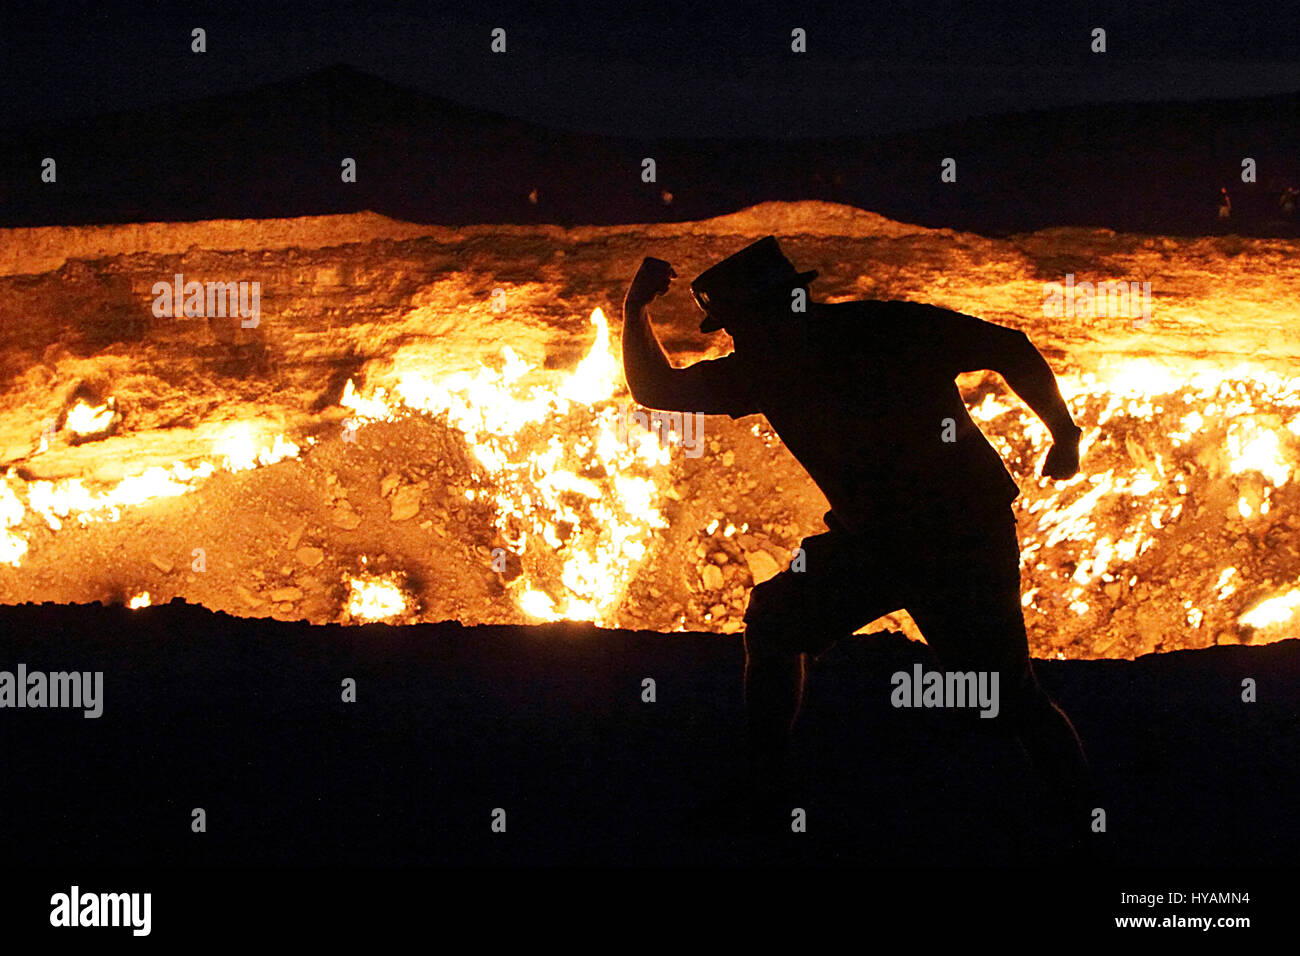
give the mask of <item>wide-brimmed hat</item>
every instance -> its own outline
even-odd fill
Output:
[[[801,272],[781,253],[776,237],[769,235],[744,248],[701,273],[690,285],[692,296],[706,315],[700,326],[701,332],[713,332],[723,327],[723,323],[710,312],[710,303],[723,302],[732,305],[744,305],[766,296],[778,289],[805,285],[818,276],[816,270]]]

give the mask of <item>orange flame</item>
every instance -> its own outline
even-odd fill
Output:
[[[482,470],[466,497],[491,501],[495,509],[494,525],[506,547],[520,557],[526,572],[511,584],[519,609],[535,619],[609,622],[655,530],[667,526],[658,508],[669,451],[651,435],[633,430],[630,439],[620,439],[614,398],[621,385],[621,366],[612,348],[604,311],[595,309],[590,318],[596,337],[589,351],[570,374],[549,378],[506,346],[499,371],[486,366],[431,382],[413,358],[407,368],[400,360],[387,376],[396,384],[360,392],[350,380],[340,403],[360,418],[390,420],[405,410],[444,416],[463,436]],[[559,570],[551,568],[551,556],[559,556]]]
[[[408,599],[395,575],[381,576],[364,575],[349,577],[350,591],[346,609],[352,618],[359,621],[382,621],[405,615],[408,611]]]

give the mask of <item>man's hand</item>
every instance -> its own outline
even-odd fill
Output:
[[[1072,434],[1056,438],[1043,464],[1042,476],[1060,480],[1067,480],[1075,476],[1079,470],[1079,443],[1081,431],[1076,428]]]
[[[628,300],[644,304],[667,292],[671,281],[677,274],[668,262],[654,257],[645,257],[628,290]]]

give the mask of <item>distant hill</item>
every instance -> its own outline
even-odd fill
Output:
[[[819,199],[859,206],[897,220],[995,235],[1065,225],[1180,234],[1230,231],[1255,235],[1297,235],[1296,223],[1279,215],[1276,198],[1283,187],[1300,185],[1300,95],[1172,105],[1116,104],[988,118],[886,137],[795,141],[639,140],[557,130],[469,108],[338,66],[249,91],[79,120],[29,124],[0,131],[0,226],[283,217],[372,210],[397,219],[436,224],[507,223],[604,224],[704,219],[767,200]],[[1233,195],[1233,219],[1225,226],[1216,219],[1220,185]],[[40,183],[40,163],[47,155],[57,160],[57,184]],[[1241,183],[1242,157],[1257,160],[1258,183]],[[340,182],[342,157],[357,160],[357,183]],[[957,183],[940,182],[942,158],[957,159]],[[657,183],[641,182],[642,159],[656,160]]]

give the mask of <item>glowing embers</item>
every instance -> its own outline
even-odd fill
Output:
[[[1254,419],[1247,418],[1229,425],[1227,436],[1227,449],[1230,473],[1234,475],[1248,475],[1253,472],[1268,480],[1252,481],[1248,478],[1240,483],[1241,494],[1237,504],[1239,514],[1245,519],[1268,514],[1271,508],[1272,489],[1282,487],[1290,479],[1291,465],[1286,461],[1278,431],[1267,428]]]
[[[151,596],[148,591],[143,591],[129,598],[128,605],[129,609],[138,609],[151,606],[152,602]]]
[[[1022,563],[1026,570],[1025,606],[1043,613],[1064,612],[1077,619],[1082,642],[1110,621],[1120,640],[1138,640],[1142,650],[1161,640],[1156,621],[1182,621],[1186,627],[1233,640],[1246,582],[1296,573],[1294,548],[1276,546],[1300,527],[1279,495],[1292,495],[1292,472],[1300,450],[1300,381],[1249,365],[1226,368],[1187,363],[1179,369],[1135,360],[1075,377],[1062,376],[1062,390],[1083,430],[1081,475],[1064,483],[1041,478],[1019,501]],[[1051,438],[1027,410],[1007,403],[1009,396],[988,394],[971,411],[1022,480],[1040,467]],[[1243,615],[1239,624],[1248,629],[1290,610],[1286,594]],[[1223,549],[1232,549],[1239,568],[1226,568],[1213,557]],[[1173,632],[1162,639],[1177,645],[1189,638]],[[1135,617],[1145,636],[1131,636]]]
[[[213,452],[222,462],[221,468],[232,473],[275,463],[282,460],[299,457],[300,447],[280,434],[268,437],[253,424],[240,422],[230,425],[217,440]]]
[[[196,489],[200,483],[220,471],[239,471],[298,456],[300,449],[267,423],[237,422],[215,428],[203,441],[209,455],[150,467],[112,483],[89,483],[81,478],[23,481],[13,469],[0,482],[0,562],[19,567],[29,550],[29,533],[20,529],[28,514],[39,518],[52,531],[60,531],[69,519],[85,527],[91,523],[120,521],[125,509],[159,499],[178,497]],[[111,407],[111,403],[100,406],[85,405],[85,413],[76,412],[80,405],[72,405],[64,425],[70,434],[74,425],[94,428],[103,423],[103,409]],[[42,449],[49,448],[48,436],[42,436]],[[113,441],[125,441],[120,434]]]
[[[23,536],[9,529],[16,527],[23,520],[25,509],[18,496],[10,486],[7,478],[0,482],[0,538],[0,563],[5,563],[18,568],[28,549],[28,542]]]
[[[60,482],[34,481],[28,487],[29,509],[41,516],[51,530],[61,530],[63,520],[74,516],[82,525],[95,521],[120,521],[122,507],[140,504],[155,498],[179,496],[188,492],[196,481],[209,477],[216,471],[211,462],[202,462],[196,466],[177,463],[168,468],[155,466],[137,475],[127,477],[113,487],[98,491],[89,490],[80,479],[66,479]]]
[[[412,603],[406,592],[403,575],[395,572],[384,575],[376,575],[363,572],[359,575],[349,575],[347,581],[349,592],[345,608],[348,618],[357,623],[404,620],[410,615]]]
[[[1237,590],[1237,585],[1231,581],[1236,574],[1236,569],[1233,567],[1228,567],[1223,570],[1214,586],[1218,599],[1222,600],[1227,598]]]
[[[66,443],[72,446],[104,439],[115,433],[123,420],[115,398],[106,395],[101,386],[85,381],[79,381],[66,398],[62,410],[55,421],[45,423],[36,454],[47,452],[54,446],[57,437],[60,433]]]
[[[1253,629],[1261,630],[1273,628],[1290,622],[1297,607],[1300,607],[1300,587],[1294,587],[1283,594],[1264,600],[1240,616],[1239,620],[1241,624]]]
[[[115,401],[111,398],[101,405],[93,405],[79,397],[67,412],[64,425],[69,434],[69,440],[72,444],[103,438],[112,432],[119,420]]]
[[[621,382],[621,366],[613,351],[605,315],[597,308],[589,318],[596,334],[593,346],[570,374],[540,370],[507,347],[502,350],[500,366],[432,378],[417,355],[398,355],[380,384],[361,392],[349,381],[340,403],[360,419],[391,419],[404,412],[417,411],[442,416],[462,434],[481,470],[473,475],[467,499],[491,501],[494,511],[493,525],[504,547],[516,556],[523,572],[506,583],[524,614],[546,620],[610,621],[655,529],[667,526],[657,507],[661,491],[669,483],[661,468],[668,463],[669,448],[648,431],[620,435],[618,408],[613,401]]]
[[[123,508],[142,504],[154,499],[180,496],[193,490],[197,483],[220,471],[240,471],[298,456],[300,448],[279,433],[268,434],[268,426],[236,421],[222,428],[212,442],[209,458],[196,463],[176,462],[169,467],[153,466],[136,475],[131,475],[108,487],[93,489],[77,478],[58,481],[33,481],[27,487],[28,507],[42,518],[51,530],[61,530],[64,519],[75,518],[82,526],[91,522],[120,520]],[[0,493],[0,518],[4,518],[3,497]]]

